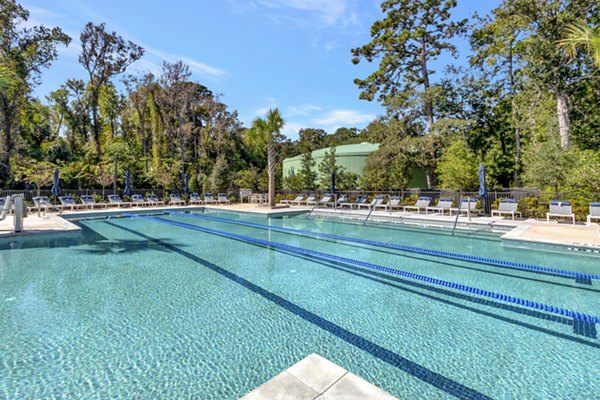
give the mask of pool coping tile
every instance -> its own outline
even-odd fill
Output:
[[[313,353],[252,391],[242,397],[241,400],[276,400],[281,399],[340,400],[397,400],[397,398],[321,356]]]

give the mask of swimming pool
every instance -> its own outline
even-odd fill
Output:
[[[405,226],[377,225],[364,226],[346,221],[302,217],[270,219],[244,214],[210,212],[202,215],[211,219],[176,214],[142,218],[116,218],[79,221],[82,237],[20,242],[0,251],[0,397],[17,398],[83,397],[236,399],[314,351],[400,398],[595,398],[600,388],[600,343],[593,330],[576,331],[571,318],[450,288],[329,258],[314,256],[319,252],[537,302],[596,316],[600,315],[600,281],[580,282],[565,276],[490,265],[327,238],[317,239],[301,230],[516,262],[587,274],[600,274],[599,257],[541,252],[503,247],[497,235],[450,234],[444,230],[431,231]],[[217,235],[216,231],[256,239],[263,244]],[[288,248],[266,247],[265,242],[292,246]],[[308,253],[296,253],[293,248],[307,249]],[[264,224],[289,231],[266,229]]]

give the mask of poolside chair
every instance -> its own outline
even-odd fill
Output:
[[[368,196],[366,195],[361,195],[359,196],[358,196],[355,202],[344,202],[339,205],[342,207],[342,208],[348,206],[351,210],[355,206],[358,208],[360,204],[363,204],[367,202],[368,198]]]
[[[309,195],[306,199],[299,202],[301,206],[303,203],[304,205],[308,205],[315,204],[316,200],[316,194],[309,194]]]
[[[93,210],[95,206],[96,207],[105,207],[108,205],[105,203],[97,203],[93,195],[81,195],[80,197],[81,203],[86,210],[88,207]]]
[[[295,198],[295,199],[291,201],[291,205],[301,205],[301,204],[305,197],[305,195],[300,195]]]
[[[385,198],[385,196],[383,195],[376,195],[370,203],[365,203],[357,204],[357,209],[361,209],[363,207],[367,208],[370,210],[377,206],[378,205],[382,205]]]
[[[150,203],[144,200],[143,196],[139,194],[133,194],[131,197],[132,200],[131,203],[136,206],[141,206],[150,205]]]
[[[315,203],[315,207],[319,207],[324,206],[326,207],[329,202],[330,204],[333,196],[333,194],[325,194],[319,201]]]
[[[116,194],[112,194],[114,195],[108,195],[107,197],[109,201],[109,205],[116,206],[119,208],[123,206],[123,207],[127,207],[131,206],[132,203],[128,202],[123,202],[120,196]]]
[[[389,201],[385,204],[386,208],[386,212],[388,209],[390,212],[395,208],[402,209],[404,208],[400,204],[402,200],[401,196],[391,196]]]
[[[403,210],[405,211],[412,210],[416,210],[419,215],[421,210],[426,211],[427,207],[429,207],[431,203],[431,197],[425,196],[420,196],[417,200],[414,205],[409,205],[403,206]]]
[[[547,219],[547,222],[549,222],[551,217],[555,217],[558,219],[563,218],[567,218],[572,219],[572,224],[575,224],[575,215],[572,211],[571,203],[567,201],[551,200],[549,207],[549,211],[546,215]]]
[[[38,196],[31,198],[34,202],[35,206],[29,209],[31,210],[35,210],[39,213],[43,208],[44,210],[44,214],[45,214],[50,210],[55,210],[59,212],[59,214],[62,214],[62,208],[54,205],[50,202],[48,197],[46,196]]]
[[[451,216],[453,211],[457,212],[459,214],[465,213],[465,214],[469,213],[474,214],[480,214],[481,210],[477,209],[477,199],[473,198],[468,198],[468,197],[462,199],[460,204],[458,208],[450,208],[450,214]]]
[[[171,193],[169,194],[170,200],[168,204],[169,205],[184,205],[186,204],[185,200],[181,199],[180,195],[177,193]]]
[[[291,205],[295,203],[300,204],[300,202],[303,198],[304,200],[304,195],[298,195],[295,199],[291,200],[284,199],[281,203]]]
[[[151,206],[158,206],[163,205],[165,204],[163,200],[160,200],[156,194],[147,194],[146,197],[147,200]]]
[[[326,207],[332,206],[330,207],[336,208],[342,204],[348,202],[348,196],[345,194],[343,194],[333,202],[331,201],[325,204]]]
[[[428,214],[430,210],[431,211],[435,213],[436,212],[440,212],[443,216],[446,210],[450,213],[450,212],[453,202],[453,198],[440,198],[438,201],[437,205],[433,207],[429,206],[430,207],[426,207],[426,214]]]
[[[212,204],[216,203],[216,201],[213,196],[212,193],[205,193],[204,196],[204,203],[207,204]]]
[[[204,201],[201,199],[199,194],[195,192],[190,194],[189,204],[204,204]]]
[[[513,221],[515,219],[515,214],[518,214],[520,219],[522,216],[521,212],[517,211],[518,203],[515,199],[505,198],[500,201],[498,209],[492,210],[491,214],[492,218],[495,214],[502,216],[502,214],[506,214],[511,215]]]
[[[218,205],[219,204],[231,204],[230,200],[227,197],[226,193],[218,193],[217,198]]]
[[[76,202],[73,196],[59,196],[58,198],[61,204],[61,206],[60,206],[63,210],[63,211],[69,207],[72,212],[75,208],[79,208],[81,205],[76,203]]]
[[[591,226],[592,222],[593,219],[598,220],[600,220],[600,202],[591,202],[593,203],[589,203],[589,210],[590,214],[588,215],[586,220],[587,224],[587,226]]]

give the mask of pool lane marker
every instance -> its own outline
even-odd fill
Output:
[[[573,318],[574,322],[573,326],[575,333],[591,337],[596,337],[596,324],[600,321],[598,317],[591,315],[527,300],[456,283],[396,269],[366,262],[284,244],[250,237],[174,221],[128,213],[123,213],[124,216],[142,219],[216,235],[268,247],[335,261],[372,269],[400,276],[477,295],[517,305],[567,317]]]
[[[596,275],[547,267],[481,257],[415,247],[344,236],[283,227],[277,227],[255,223],[239,221],[229,219],[182,212],[174,212],[170,211],[169,214],[187,216],[203,219],[246,226],[262,229],[268,229],[285,233],[298,234],[315,238],[323,238],[358,243],[373,246],[432,256],[471,262],[481,264],[531,272],[537,272],[560,277],[571,278],[575,278],[577,283],[591,284],[591,280],[600,280],[600,275]]]

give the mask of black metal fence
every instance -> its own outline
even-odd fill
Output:
[[[496,208],[497,203],[503,198],[513,198],[519,202],[519,209],[524,217],[537,218],[545,218],[550,200],[572,201],[573,210],[578,220],[584,220],[588,212],[588,203],[594,201],[600,201],[600,193],[560,192],[544,192],[537,189],[526,189],[491,189],[480,206],[489,214],[491,208]],[[379,194],[394,196],[400,196],[403,204],[414,204],[418,196],[428,196],[432,198],[432,202],[436,203],[440,197],[449,197],[457,201],[463,196],[467,196],[480,199],[478,192],[461,192],[449,190],[408,189],[406,190],[374,191],[363,191],[359,190],[347,191],[336,191],[336,195],[347,194],[352,200],[361,195],[373,196]],[[105,190],[99,189],[61,189],[60,195],[71,195],[77,198],[83,195],[94,195],[101,199],[105,199],[110,194],[118,194],[124,197],[123,190],[114,191],[110,188]],[[51,189],[43,190],[0,190],[0,197],[15,194],[23,194],[26,201],[31,204],[34,196],[47,196],[52,199]],[[276,191],[277,202],[286,198],[291,200],[299,194],[312,194],[322,195],[329,192],[329,190],[305,190],[301,191],[285,190]],[[162,199],[166,199],[171,191],[152,188],[132,189],[130,194],[155,194]],[[228,198],[239,200],[239,189],[227,191]]]
[[[427,196],[432,198],[432,203],[436,203],[440,197],[453,198],[456,203],[462,197],[478,198],[480,207],[484,210],[486,214],[490,214],[491,209],[496,208],[500,200],[504,198],[511,198],[517,200],[519,204],[519,210],[525,218],[545,218],[551,200],[570,201],[577,220],[585,220],[589,210],[589,202],[600,201],[600,193],[562,192],[546,192],[533,188],[524,188],[522,189],[495,189],[488,191],[485,199],[481,199],[478,192],[463,192],[448,190],[409,189],[405,190],[383,191],[336,191],[336,195],[347,194],[352,200],[361,195],[373,196],[379,194],[393,196],[400,196],[402,205],[414,204],[418,196]],[[329,192],[329,190],[308,190],[300,191],[285,190],[277,192],[278,198],[292,199],[298,194],[314,194],[321,195]]]

